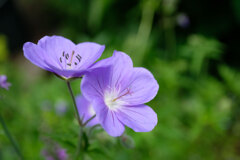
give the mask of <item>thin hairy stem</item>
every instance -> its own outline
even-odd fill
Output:
[[[83,160],[83,154],[85,153],[81,152],[82,150],[82,143],[83,131],[83,127],[80,127],[79,135],[78,140],[77,149],[75,157],[75,160],[78,160],[79,156],[81,157],[81,160]]]
[[[90,121],[96,117],[96,114],[94,115],[86,121],[83,125],[84,126],[86,126]]]
[[[82,119],[80,118],[76,103],[76,100],[73,93],[70,82],[68,81],[66,81],[68,88],[69,91],[73,101],[74,105],[77,118],[80,128],[79,134],[78,137],[78,141],[76,153],[75,158],[75,160],[78,160],[79,156],[80,156],[82,160],[83,160],[83,151],[81,154],[82,148],[82,144],[83,130],[84,124],[82,123]]]
[[[21,160],[24,160],[24,158],[16,142],[13,138],[9,130],[8,129],[6,124],[2,116],[1,115],[0,113],[0,122],[4,131],[5,134],[11,143],[15,151]]]
[[[97,124],[93,126],[89,129],[88,136],[91,137],[92,133],[93,132],[95,128],[100,127],[100,126],[101,125]]]
[[[75,98],[72,90],[71,85],[69,81],[66,81],[68,88],[69,91],[73,101],[74,105],[77,118],[78,122],[80,126],[80,129],[82,125],[82,121],[81,121],[77,107]]]

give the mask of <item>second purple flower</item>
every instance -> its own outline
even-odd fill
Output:
[[[88,42],[80,43],[76,45],[71,41],[63,37],[59,36],[45,36],[39,40],[37,44],[32,43],[30,42],[26,42],[23,47],[24,55],[31,62],[41,68],[52,72],[65,79],[73,78],[75,77],[79,77],[86,73],[88,68],[100,57],[106,46],[97,44],[98,43]]]
[[[92,67],[92,71],[86,74],[83,78],[81,85],[81,89],[82,93],[87,100],[91,102],[93,108],[96,113],[96,117],[99,122],[109,135],[114,136],[120,136],[124,131],[126,125],[132,129],[137,132],[147,132],[152,130],[156,126],[157,122],[157,116],[155,112],[148,106],[144,104],[148,102],[153,99],[156,95],[159,87],[157,82],[151,73],[147,69],[138,67],[134,67],[131,58],[126,54],[122,52],[115,51],[112,57],[102,60],[97,63]]]

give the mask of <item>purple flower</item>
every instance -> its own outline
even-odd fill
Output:
[[[96,114],[96,113],[91,103],[85,99],[82,95],[80,97],[80,95],[76,97],[76,101],[79,114],[80,118],[84,119],[83,120],[83,124],[84,123],[89,119]],[[96,117],[94,118],[90,121],[87,124],[88,127],[93,126],[99,123]]]
[[[59,159],[60,160],[66,160],[68,156],[67,155],[66,150],[61,148],[58,148],[57,151],[57,156]]]
[[[159,87],[157,82],[152,75],[147,69],[138,67],[134,68],[130,57],[123,52],[115,51],[112,57],[100,61],[93,66],[92,72],[88,73],[84,76],[82,81],[81,86],[82,93],[87,100],[91,102],[96,113],[97,118],[99,122],[109,135],[114,136],[120,136],[124,131],[126,125],[132,129],[137,132],[147,132],[152,130],[156,126],[157,122],[157,116],[155,112],[148,106],[143,104],[148,102],[153,99],[156,95]]]
[[[56,144],[55,145],[51,147],[49,145],[49,147],[42,150],[42,154],[45,158],[45,160],[67,160],[68,158],[68,156],[65,149],[60,148],[60,146]]]
[[[31,62],[41,68],[52,72],[65,79],[82,76],[87,70],[101,55],[104,50],[105,46],[97,44],[98,43],[88,42],[80,43],[76,45],[71,41],[63,37],[59,36],[45,36],[39,40],[37,44],[32,43],[30,42],[26,42],[23,47],[24,55]]]
[[[11,85],[11,84],[7,82],[7,76],[5,75],[0,75],[0,87],[5,89],[8,90]]]

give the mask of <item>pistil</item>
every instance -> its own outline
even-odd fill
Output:
[[[113,99],[113,103],[114,102],[124,96],[128,94],[132,94],[130,93],[130,89],[127,89],[127,92],[122,95],[121,95],[118,97]]]
[[[70,63],[66,64],[69,65],[71,68],[73,57],[73,56],[75,52],[76,51],[72,51],[71,60],[70,58]]]

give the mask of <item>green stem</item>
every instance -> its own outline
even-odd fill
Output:
[[[96,117],[96,114],[94,115],[90,118],[84,123],[83,122],[83,126],[86,126],[90,121]]]
[[[81,120],[79,114],[76,103],[76,100],[73,93],[70,82],[68,81],[66,81],[68,88],[69,91],[73,101],[76,113],[77,118],[80,128],[80,130],[78,138],[79,139],[78,141],[76,153],[75,158],[75,160],[78,160],[78,158],[82,149],[81,150],[82,146],[82,142],[83,130],[83,125]],[[83,160],[83,152],[81,155],[81,159]]]
[[[82,124],[82,121],[81,121],[77,107],[75,98],[72,90],[71,85],[69,81],[66,81],[68,88],[69,91],[73,101],[74,105],[77,118],[78,122],[81,128]]]
[[[165,16],[164,18],[163,16],[164,29],[165,37],[166,53],[165,52],[166,58],[171,59],[175,57],[176,55],[176,43],[175,30],[175,26],[173,20],[173,18],[169,16]]]
[[[141,21],[139,26],[137,35],[136,36],[135,45],[134,51],[138,53],[138,59],[135,59],[135,63],[136,62],[139,64],[143,62],[143,58],[148,45],[148,41],[151,33],[153,22],[154,15],[160,0],[157,1],[155,0],[144,1],[144,6],[142,10]]]
[[[75,160],[78,160],[78,158],[80,154],[81,153],[81,159],[82,160],[83,160],[83,151],[82,154],[81,151],[82,149],[82,143],[83,131],[83,127],[80,127],[79,137],[77,138],[79,138],[78,141],[77,149],[75,157]]]
[[[5,133],[12,145],[15,151],[21,160],[25,160],[24,159],[18,146],[16,142],[13,138],[7,127],[7,126],[2,116],[1,115],[0,113],[0,121],[2,125],[3,129]]]
[[[93,126],[89,129],[88,135],[90,138],[94,129],[100,126],[101,125],[97,124]]]

